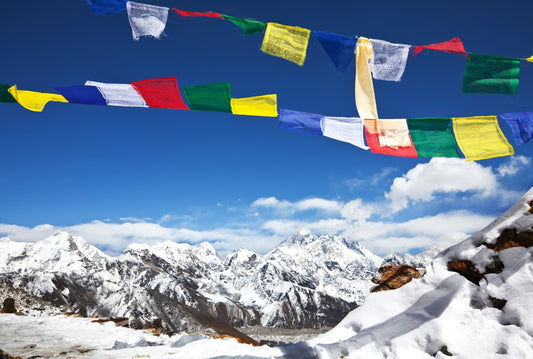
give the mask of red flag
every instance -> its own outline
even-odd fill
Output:
[[[424,46],[416,46],[413,56],[420,52],[424,49],[429,49],[451,53],[460,54],[467,54],[463,46],[462,41],[458,38],[454,38],[444,42],[426,45]]]
[[[132,82],[131,85],[142,97],[149,107],[165,108],[190,110],[184,102],[179,91],[176,77],[170,77],[168,78],[151,79],[140,81]]]
[[[203,12],[187,11],[174,8],[172,9],[179,14],[179,15],[191,17],[195,17],[199,16],[217,18],[221,18],[221,14],[219,13],[213,12],[211,11]]]
[[[418,158],[417,152],[411,140],[411,147],[400,147],[396,148],[385,146],[381,147],[379,141],[379,136],[377,132],[376,120],[364,119],[365,129],[365,137],[366,143],[372,153],[377,153],[387,155]]]

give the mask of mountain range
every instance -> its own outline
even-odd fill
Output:
[[[254,326],[277,328],[318,328],[334,326],[349,312],[362,303],[373,285],[371,280],[384,261],[359,243],[336,235],[316,236],[307,230],[301,230],[264,255],[241,248],[222,259],[207,241],[194,246],[182,243],[166,242],[152,245],[130,244],[119,257],[110,257],[81,238],[59,230],[46,239],[33,243],[14,242],[6,238],[0,239],[0,293],[16,298],[18,304],[28,312],[72,312],[85,316],[103,316],[113,318],[126,318],[132,328],[160,327],[167,332],[190,332],[205,331],[209,328],[231,333],[234,328]],[[421,267],[437,252],[432,251],[415,256],[394,254],[386,258],[387,263],[411,263]]]

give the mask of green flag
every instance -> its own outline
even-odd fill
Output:
[[[8,91],[8,87],[9,88],[13,85],[9,85],[1,84],[0,82],[0,102],[16,102],[16,101],[13,97]]]
[[[216,83],[204,85],[183,87],[183,89],[191,110],[213,111],[228,112],[232,113],[231,106],[231,90],[229,82],[224,82],[220,83]]]
[[[450,118],[418,118],[416,119],[408,119],[407,123],[411,137],[419,157],[460,157],[455,139],[453,133]]]
[[[266,24],[262,22],[256,20],[240,18],[227,15],[221,14],[221,17],[227,19],[235,25],[241,28],[245,31],[245,35],[250,34],[261,32],[265,28]]]
[[[467,93],[495,93],[516,94],[518,89],[519,81],[520,59],[486,55],[468,54],[468,59],[466,65],[463,79],[462,92]]]

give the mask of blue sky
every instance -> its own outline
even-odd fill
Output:
[[[223,254],[240,246],[264,253],[302,226],[318,234],[338,232],[358,240],[379,254],[419,249],[435,244],[446,245],[478,230],[503,211],[533,185],[532,167],[533,143],[516,146],[505,123],[502,128],[514,146],[515,156],[481,161],[412,159],[378,155],[323,137],[277,129],[277,119],[209,112],[96,106],[50,103],[41,114],[30,112],[15,104],[0,104],[0,236],[29,241],[43,239],[58,227],[80,235],[113,255],[133,241],[177,240],[193,243],[208,240]],[[54,86],[82,84],[87,80],[121,83],[160,77],[177,76],[180,87],[230,81],[234,98],[278,93],[278,107],[335,116],[357,116],[354,101],[354,68],[339,74],[315,38],[311,37],[304,67],[259,52],[263,35],[242,36],[239,28],[217,19],[183,18],[171,13],[163,39],[133,40],[126,12],[104,17],[92,13],[84,0],[48,1],[1,2],[0,25],[4,34],[1,83],[17,84],[20,89],[54,93]],[[272,1],[268,2],[154,0],[145,3],[197,11],[211,11],[350,35],[356,35],[420,46],[460,36],[468,52],[515,57],[532,56],[533,47],[527,42],[532,4],[524,1],[421,1]],[[533,64],[522,62],[518,95],[461,94],[465,57],[426,50],[409,60],[401,83],[374,81],[378,110],[382,118],[485,115],[533,110]]]

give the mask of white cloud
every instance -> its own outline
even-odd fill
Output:
[[[362,199],[356,199],[351,201],[344,205],[340,213],[342,217],[349,221],[365,221],[369,218],[376,212],[377,208],[372,204],[368,205],[363,203]]]
[[[394,252],[404,252],[413,248],[422,248],[436,245],[446,247],[466,238],[470,235],[482,229],[492,221],[495,217],[481,215],[467,211],[453,211],[451,212],[418,218],[404,222],[374,222],[358,223],[348,228],[343,234],[347,237],[361,242],[368,248],[378,254],[385,255]]]
[[[47,224],[38,225],[32,228],[22,226],[7,224],[0,224],[0,238],[5,236],[15,241],[32,242],[38,241],[43,239],[49,236],[54,232],[55,228],[54,226]]]
[[[488,197],[496,193],[498,187],[498,183],[495,175],[490,167],[485,167],[478,163],[474,162],[468,162],[462,159],[448,158],[432,158],[429,163],[419,164],[401,177],[395,178],[389,192],[385,195],[390,201],[390,206],[393,211],[396,212],[407,207],[410,202],[414,203],[434,200],[437,193],[444,193],[448,194],[457,193],[474,192],[476,196],[484,197]]]
[[[529,165],[530,161],[530,158],[521,155],[519,156],[513,156],[509,158],[508,162],[501,165],[497,168],[498,175],[502,177],[514,175],[520,171],[523,167]]]
[[[301,200],[296,202],[292,202],[287,200],[281,200],[281,201],[274,197],[269,197],[265,198],[263,197],[254,201],[251,206],[255,208],[259,207],[270,208],[278,212],[285,214],[292,214],[309,210],[318,210],[330,213],[338,213],[344,205],[342,202],[318,198],[310,198]]]

